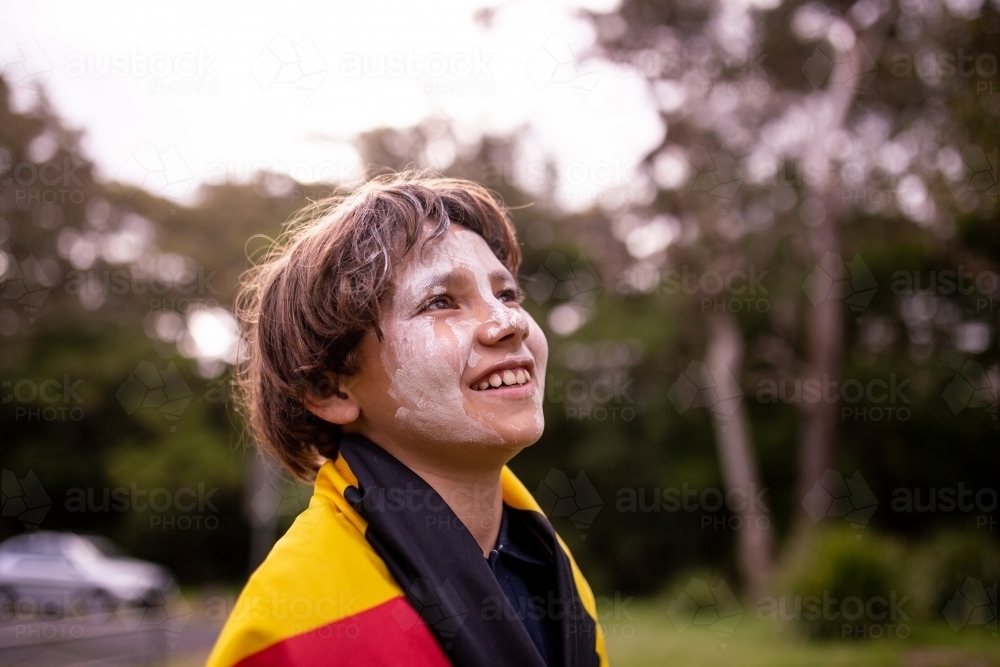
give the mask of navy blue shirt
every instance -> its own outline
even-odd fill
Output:
[[[488,557],[488,562],[500,586],[548,667],[559,667],[563,662],[561,658],[560,609],[556,609],[555,602],[557,598],[555,567],[553,555],[540,538],[524,521],[516,510],[512,511],[504,504],[497,544]]]

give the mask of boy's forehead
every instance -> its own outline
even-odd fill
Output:
[[[474,231],[452,224],[446,234],[425,244],[421,242],[405,259],[397,278],[397,287],[407,286],[419,289],[426,282],[459,268],[466,269],[475,275],[491,276],[499,271],[506,276],[511,275],[491,250],[484,238]]]

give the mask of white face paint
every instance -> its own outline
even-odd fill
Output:
[[[544,426],[542,405],[548,348],[543,332],[519,303],[516,283],[479,234],[453,224],[447,234],[408,256],[397,277],[391,301],[383,313],[381,361],[389,381],[388,394],[395,406],[393,431],[429,441],[491,445],[530,445],[540,437]]]

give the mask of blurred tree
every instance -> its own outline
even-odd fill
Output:
[[[704,315],[709,369],[722,397],[737,395],[717,383],[728,375],[745,378],[742,337],[755,335],[759,359],[795,381],[842,385],[844,358],[883,328],[907,328],[911,334],[911,361],[918,365],[929,360],[926,337],[913,336],[912,299],[955,302],[949,308],[972,316],[971,324],[989,328],[984,345],[939,344],[953,370],[961,365],[961,353],[988,354],[981,362],[996,364],[996,350],[986,352],[997,331],[981,311],[971,312],[968,296],[914,284],[902,289],[899,301],[867,309],[878,284],[863,258],[887,260],[877,269],[889,272],[896,259],[884,255],[888,230],[929,262],[946,256],[959,265],[995,272],[1000,259],[994,230],[997,198],[996,127],[1000,97],[989,92],[996,82],[997,3],[867,0],[852,2],[657,2],[626,0],[615,14],[590,14],[597,36],[596,54],[646,78],[669,127],[668,137],[647,159],[646,182],[657,190],[650,204],[633,212],[648,225],[664,219],[677,228],[696,214],[698,229],[653,248],[636,246],[634,275],[655,274],[699,256],[699,275],[714,271],[726,277],[742,266],[771,267],[786,280],[772,296],[770,322],[711,303]],[[799,404],[797,499],[806,499],[827,469],[835,465],[841,405],[836,398]],[[723,475],[730,489],[759,483],[751,447],[750,421],[742,411],[713,410]],[[769,577],[771,536],[744,522],[740,542],[741,570],[751,588],[764,587]],[[946,336],[959,340],[969,321],[952,316]],[[813,525],[803,502],[795,526],[800,535]],[[847,331],[845,305],[857,316],[858,331]],[[998,296],[995,282],[984,298],[993,305]],[[705,294],[694,292],[691,300],[705,304]]]

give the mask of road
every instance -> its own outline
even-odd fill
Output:
[[[175,662],[182,656],[207,655],[221,628],[221,623],[208,621],[196,614],[173,618],[148,613],[145,617],[126,614],[105,614],[99,616],[24,622],[14,619],[0,622],[0,667],[92,667],[105,666],[136,667],[140,665],[162,667]]]

